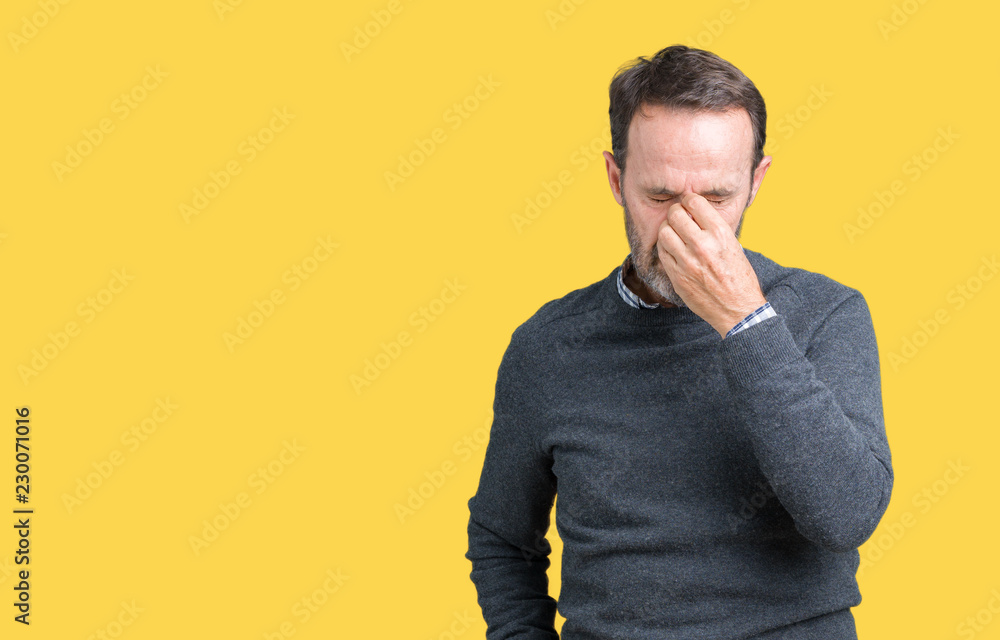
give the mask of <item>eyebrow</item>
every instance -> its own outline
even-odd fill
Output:
[[[707,196],[712,196],[722,198],[732,196],[737,190],[719,187],[715,187],[707,191],[702,192],[698,195]],[[660,195],[672,198],[681,195],[662,186],[655,186],[644,189],[648,195]]]

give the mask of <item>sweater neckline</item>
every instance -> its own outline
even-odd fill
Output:
[[[615,321],[637,326],[662,326],[667,325],[702,324],[706,328],[714,330],[707,322],[687,307],[661,307],[650,309],[633,307],[624,301],[617,289],[617,279],[621,268],[620,264],[607,276],[602,284],[602,307],[609,317]]]

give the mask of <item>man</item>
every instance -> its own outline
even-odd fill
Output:
[[[894,479],[883,420],[877,348],[868,306],[860,293],[819,274],[780,265],[738,243],[744,211],[752,202],[773,159],[763,156],[766,117],[764,102],[753,83],[735,67],[709,52],[674,45],[619,71],[610,85],[610,110],[613,154],[604,152],[611,190],[624,211],[630,254],[606,278],[546,304],[515,330],[499,367],[491,433],[477,494],[469,500],[469,558],[490,640],[559,638],[553,626],[557,602],[547,594],[550,547],[545,537],[557,488],[556,526],[564,545],[558,611],[564,616],[563,639],[857,639],[851,608],[862,601],[855,577],[860,558],[856,548],[871,536],[887,507]]]

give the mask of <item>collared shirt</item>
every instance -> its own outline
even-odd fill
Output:
[[[620,295],[625,302],[634,308],[653,309],[662,306],[656,303],[648,304],[624,284],[624,276],[634,268],[630,253],[623,262],[617,278],[617,288]],[[726,338],[766,319],[778,315],[767,301],[765,304],[754,310],[727,332]]]

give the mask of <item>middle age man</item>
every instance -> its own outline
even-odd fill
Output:
[[[548,303],[515,331],[498,371],[493,426],[478,490],[469,503],[469,558],[490,638],[554,638],[555,601],[547,594],[548,518],[558,489],[556,524],[564,544],[562,586],[557,608],[564,615],[563,638],[857,639],[851,608],[861,602],[855,577],[859,546],[872,534],[889,502],[893,477],[882,412],[877,346],[867,305],[859,292],[819,274],[783,266],[740,245],[738,237],[746,207],[752,203],[772,159],[763,155],[766,116],[760,92],[736,67],[708,52],[676,45],[618,72],[610,88],[613,155],[605,153],[610,186],[624,213],[631,254],[607,278]]]

